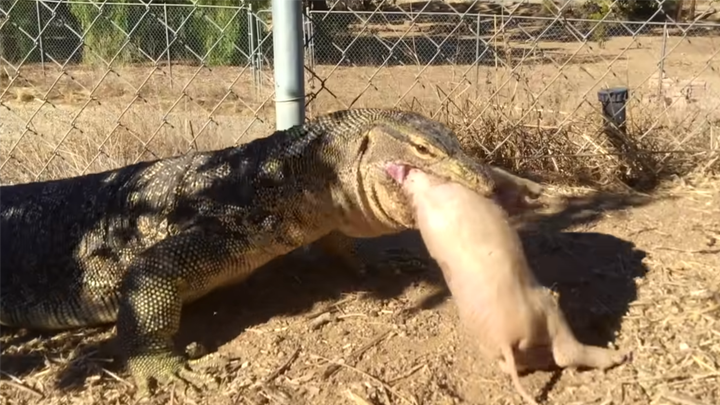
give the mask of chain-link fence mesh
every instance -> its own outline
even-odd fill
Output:
[[[631,179],[692,170],[717,170],[720,166],[720,37],[720,0],[678,1],[674,0],[500,1],[428,2],[335,0],[305,2],[304,30],[307,116],[347,107],[393,107],[415,110],[449,123],[472,153],[522,173],[532,171],[595,181],[621,177]],[[3,63],[0,120],[0,176],[6,183],[80,174],[197,149],[226,146],[271,133],[274,127],[271,15],[265,2],[214,1],[225,6],[102,1],[0,1],[0,54]],[[598,90],[620,86],[629,88],[626,129],[605,132]],[[639,21],[622,20],[630,6],[643,8]]]
[[[274,129],[274,114],[271,109],[273,97],[267,86],[259,86],[257,74],[260,63],[257,52],[269,29],[249,6],[238,7],[237,2],[229,6],[150,4],[134,1],[0,1],[0,35],[3,72],[0,117],[0,174],[4,182],[20,182],[82,174],[199,149],[223,147],[269,133]]]
[[[680,2],[646,0],[644,21],[617,21],[618,9],[629,2],[607,0],[592,2],[555,1],[517,2],[407,3],[386,1],[369,11],[310,11],[311,25],[308,68],[312,73],[309,83],[309,111],[317,112],[339,108],[367,106],[397,107],[416,110],[450,123],[469,148],[486,159],[521,172],[542,172],[592,180],[623,177],[627,180],[656,179],[659,174],[718,167],[720,120],[720,24],[707,17],[718,17],[720,1],[686,2],[682,15],[676,12]],[[627,86],[629,93],[626,109],[628,120],[623,131],[604,131],[599,89]]]

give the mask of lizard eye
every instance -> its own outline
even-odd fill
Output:
[[[430,149],[425,146],[421,145],[415,145],[415,148],[418,153],[422,155],[431,155]]]

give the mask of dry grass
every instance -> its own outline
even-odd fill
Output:
[[[606,42],[603,59],[566,67],[554,83],[557,65],[539,64],[518,70],[520,80],[492,67],[449,66],[373,68],[317,67],[318,74],[327,78],[322,86],[308,78],[307,90],[317,93],[309,109],[311,115],[348,106],[400,107],[420,111],[451,124],[469,153],[525,175],[543,178],[563,203],[528,219],[523,231],[529,257],[544,283],[555,286],[574,330],[583,341],[602,345],[610,341],[635,353],[632,362],[609,372],[539,372],[523,377],[523,385],[549,403],[646,404],[720,404],[720,220],[720,181],[711,177],[720,170],[716,95],[720,78],[703,75],[710,88],[699,102],[666,107],[651,96],[657,90],[643,81],[653,70],[640,50],[615,65],[611,80],[600,79],[626,38]],[[357,280],[326,265],[281,262],[238,287],[213,295],[187,311],[178,344],[200,341],[213,352],[205,370],[219,380],[222,388],[198,394],[171,387],[159,393],[152,403],[315,404],[396,404],[509,403],[517,400],[506,378],[491,363],[473,360],[465,340],[455,328],[457,318],[439,272],[423,258],[401,268],[387,266],[394,258],[376,254],[370,242],[366,255],[378,268],[369,279]],[[115,68],[111,73],[72,66],[64,74],[27,65],[2,94],[0,153],[2,183],[14,183],[106,170],[142,160],[222,147],[271,133],[275,118],[268,81],[256,92],[251,77],[232,68],[202,69],[187,66]],[[46,335],[3,333],[0,404],[130,403],[133,389],[127,374],[111,361],[107,343],[114,330],[105,328]],[[621,79],[633,85],[627,135],[611,141],[602,134],[595,91]],[[667,63],[668,76],[687,79],[715,45],[712,38],[698,38],[693,45],[678,50],[685,58]],[[422,248],[395,239],[379,242],[387,253],[397,243],[402,256],[422,257]],[[639,198],[628,186],[639,188],[656,187],[651,197]],[[596,191],[619,186],[626,190],[619,195]],[[659,153],[682,148],[686,153]]]
[[[345,107],[393,107],[416,110],[450,124],[471,154],[519,172],[569,184],[603,187],[620,184],[648,188],[669,175],[683,175],[696,171],[710,174],[720,169],[720,82],[707,55],[716,53],[720,46],[713,37],[693,38],[692,42],[669,38],[665,86],[660,99],[652,51],[661,39],[654,37],[631,39],[621,37],[607,40],[602,47],[543,41],[543,57],[532,56],[521,43],[505,45],[514,55],[494,66],[352,67],[317,66],[314,70],[322,82],[308,74],[309,116]],[[0,170],[4,182],[29,181],[103,170],[132,162],[172,155],[197,148],[204,149],[234,144],[270,134],[274,126],[271,72],[262,72],[262,86],[256,87],[249,69],[207,68],[188,66],[118,67],[108,71],[72,65],[64,73],[50,67],[43,72],[38,66],[25,66],[1,96],[3,103],[0,153],[11,158]],[[631,88],[626,135],[608,138],[603,132],[597,90],[624,82]],[[697,87],[689,100],[679,97],[680,88],[692,79]],[[522,57],[526,57],[513,74],[503,64],[513,67]]]

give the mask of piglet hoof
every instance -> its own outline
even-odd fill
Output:
[[[503,359],[499,360],[497,365],[501,372],[510,375],[514,373],[518,373],[518,375],[523,375],[527,373],[532,371],[533,369],[524,364],[516,362],[513,368],[513,364]]]
[[[632,360],[632,351],[627,350],[623,351],[618,350],[616,351],[611,351],[610,359],[606,363],[601,369],[604,371],[611,369],[615,367],[623,364]]]
[[[564,368],[568,367],[590,369],[597,369],[605,371],[624,363],[629,360],[630,353],[622,351],[609,349],[595,346],[581,345],[578,350],[571,350],[566,353],[559,351],[555,351],[556,362],[559,367]]]
[[[595,354],[591,355],[591,357],[595,357],[595,367],[603,371],[606,371],[622,364],[626,362],[630,354],[629,352],[600,348],[590,347],[593,349],[602,351]]]
[[[497,361],[497,365],[501,372],[510,375],[514,372],[514,369],[511,364],[510,365],[506,359],[501,359]]]

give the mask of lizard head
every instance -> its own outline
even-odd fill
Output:
[[[329,181],[336,182],[337,187],[331,187],[333,204],[343,212],[341,230],[349,235],[366,237],[415,227],[411,204],[402,184],[410,170],[417,169],[443,180],[458,183],[484,196],[493,198],[508,211],[524,209],[518,202],[526,196],[538,196],[543,189],[537,184],[471,158],[462,149],[454,133],[444,124],[413,112],[381,109],[350,109],[338,111],[317,118],[308,133],[332,133],[330,137],[321,138],[320,159],[326,161],[327,166],[335,168],[334,175]]]
[[[461,184],[484,195],[491,195],[495,188],[495,179],[490,168],[474,160],[463,152],[459,143],[452,132],[447,126],[418,114],[409,112],[392,111],[386,116],[381,115],[368,126],[358,151],[358,167],[357,176],[361,187],[359,191],[365,210],[370,210],[375,218],[385,225],[395,229],[400,227],[409,228],[414,227],[414,220],[408,198],[401,185],[410,169],[418,169],[443,179]]]

